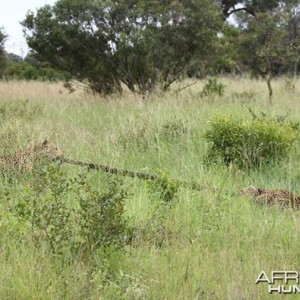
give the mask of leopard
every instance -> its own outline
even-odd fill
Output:
[[[36,144],[32,144],[25,149],[18,150],[12,154],[4,154],[0,156],[0,170],[3,176],[9,173],[23,173],[27,171],[31,171],[36,164],[38,160],[44,159],[49,161],[52,160],[58,160],[63,158],[63,152],[55,145],[48,141],[46,138],[43,142]]]
[[[300,197],[295,195],[288,190],[284,189],[279,189],[273,190],[262,188],[251,186],[241,190],[241,194],[243,195],[252,197],[255,203],[261,204],[272,205],[277,204],[282,207],[285,208],[291,208],[296,210],[300,210]]]

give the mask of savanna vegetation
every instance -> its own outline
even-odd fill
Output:
[[[283,122],[290,132],[290,136],[283,136],[285,143],[297,136],[297,122],[299,118],[298,91],[287,89],[285,80],[276,80],[274,86],[276,93],[272,109],[269,105],[263,81],[237,78],[233,79],[218,79],[225,88],[222,95],[207,96],[201,95],[207,81],[202,81],[180,92],[178,86],[162,97],[158,95],[146,100],[129,93],[120,97],[103,98],[82,92],[68,93],[61,84],[14,81],[1,83],[1,152],[12,153],[33,141],[40,141],[47,137],[61,149],[66,157],[105,164],[126,169],[158,174],[161,180],[157,183],[113,175],[69,165],[40,163],[33,171],[14,177],[1,177],[0,261],[1,269],[0,298],[82,299],[267,299],[269,295],[266,286],[254,284],[261,270],[298,269],[300,237],[299,232],[299,212],[278,207],[259,206],[240,194],[241,188],[251,185],[271,188],[287,188],[300,195],[298,167],[299,153],[299,141],[294,142],[284,158],[251,167],[234,164],[230,167],[220,159],[206,161],[212,145],[206,137],[213,123],[223,129],[214,116],[231,116],[229,120],[242,120],[259,125],[262,120],[271,119],[257,137],[261,143],[275,135],[273,130],[269,131],[270,125],[277,129],[276,120]],[[193,190],[178,181],[197,182],[199,188]]]
[[[33,12],[29,11],[21,22],[30,51],[24,58],[5,51],[6,28],[0,30],[0,299],[270,299],[267,284],[254,284],[261,271],[299,270],[300,212],[289,207],[259,205],[240,191],[249,186],[271,189],[286,189],[300,196],[298,164],[299,156],[299,50],[300,44],[299,1],[210,0],[180,1],[143,1],[58,0],[54,5],[46,5]],[[44,155],[31,155],[28,151],[40,149],[33,144],[49,145],[45,138],[60,148],[65,158],[104,165],[99,170],[69,163],[60,156],[53,160]],[[149,179],[126,176],[126,170],[154,175]],[[227,21],[234,16],[234,24]]]

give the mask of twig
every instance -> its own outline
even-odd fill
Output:
[[[174,91],[177,93],[178,93],[187,88],[197,83],[198,81],[199,80],[195,80],[195,81],[189,84],[184,86],[184,87],[179,88],[176,90]]]

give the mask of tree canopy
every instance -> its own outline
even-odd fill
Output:
[[[3,75],[6,59],[5,56],[4,46],[4,43],[6,39],[6,36],[3,30],[3,29],[0,28],[0,79]]]
[[[158,86],[166,90],[191,65],[195,58],[200,59],[212,50],[218,32],[222,25],[220,9],[210,0],[176,1],[167,1],[153,0],[149,1],[137,0],[110,1],[88,0],[58,0],[54,6],[46,5],[35,12],[29,12],[26,18],[22,23],[28,44],[40,60],[44,60],[69,73],[78,80],[88,85],[93,91],[104,94],[122,91],[122,83],[132,91],[136,91],[144,94],[153,90]]]
[[[296,0],[217,0],[217,3],[221,6],[222,12],[225,18],[227,18],[232,14],[234,14],[242,11],[253,16],[254,16],[258,13],[261,13],[269,11],[277,8],[283,5],[295,4],[300,1]]]

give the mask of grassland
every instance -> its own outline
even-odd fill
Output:
[[[166,95],[156,95],[146,99],[129,94],[104,99],[81,91],[70,94],[59,84],[24,82],[0,82],[0,149],[3,153],[24,147],[30,142],[41,141],[46,137],[59,146],[66,157],[95,162],[132,170],[154,172],[158,169],[165,171],[173,178],[199,182],[204,188],[198,192],[181,187],[169,209],[161,209],[160,200],[149,192],[145,183],[137,179],[125,179],[131,193],[125,203],[126,215],[137,232],[134,245],[127,245],[124,251],[113,253],[107,260],[97,256],[91,264],[78,259],[67,261],[51,253],[45,244],[36,245],[28,238],[22,234],[17,222],[10,214],[11,203],[3,196],[7,188],[18,190],[18,182],[2,182],[0,188],[0,299],[266,299],[275,297],[269,295],[266,284],[255,285],[255,280],[261,271],[284,270],[300,270],[300,213],[292,211],[255,205],[250,199],[241,196],[239,192],[242,187],[251,185],[272,188],[287,188],[300,195],[299,155],[299,142],[295,145],[288,158],[279,166],[250,171],[231,170],[221,165],[205,165],[203,161],[208,147],[202,135],[212,115],[219,113],[249,118],[249,108],[258,113],[262,111],[273,116],[287,114],[290,120],[297,122],[300,116],[300,90],[287,90],[284,79],[274,81],[274,106],[268,106],[266,86],[265,82],[239,78],[220,79],[226,86],[225,95],[213,99],[203,98],[199,95],[204,83],[200,82],[180,92],[176,91],[179,85]],[[78,167],[62,166],[69,173],[81,172]],[[94,172],[95,177],[103,175]],[[11,197],[11,202],[18,200]]]

